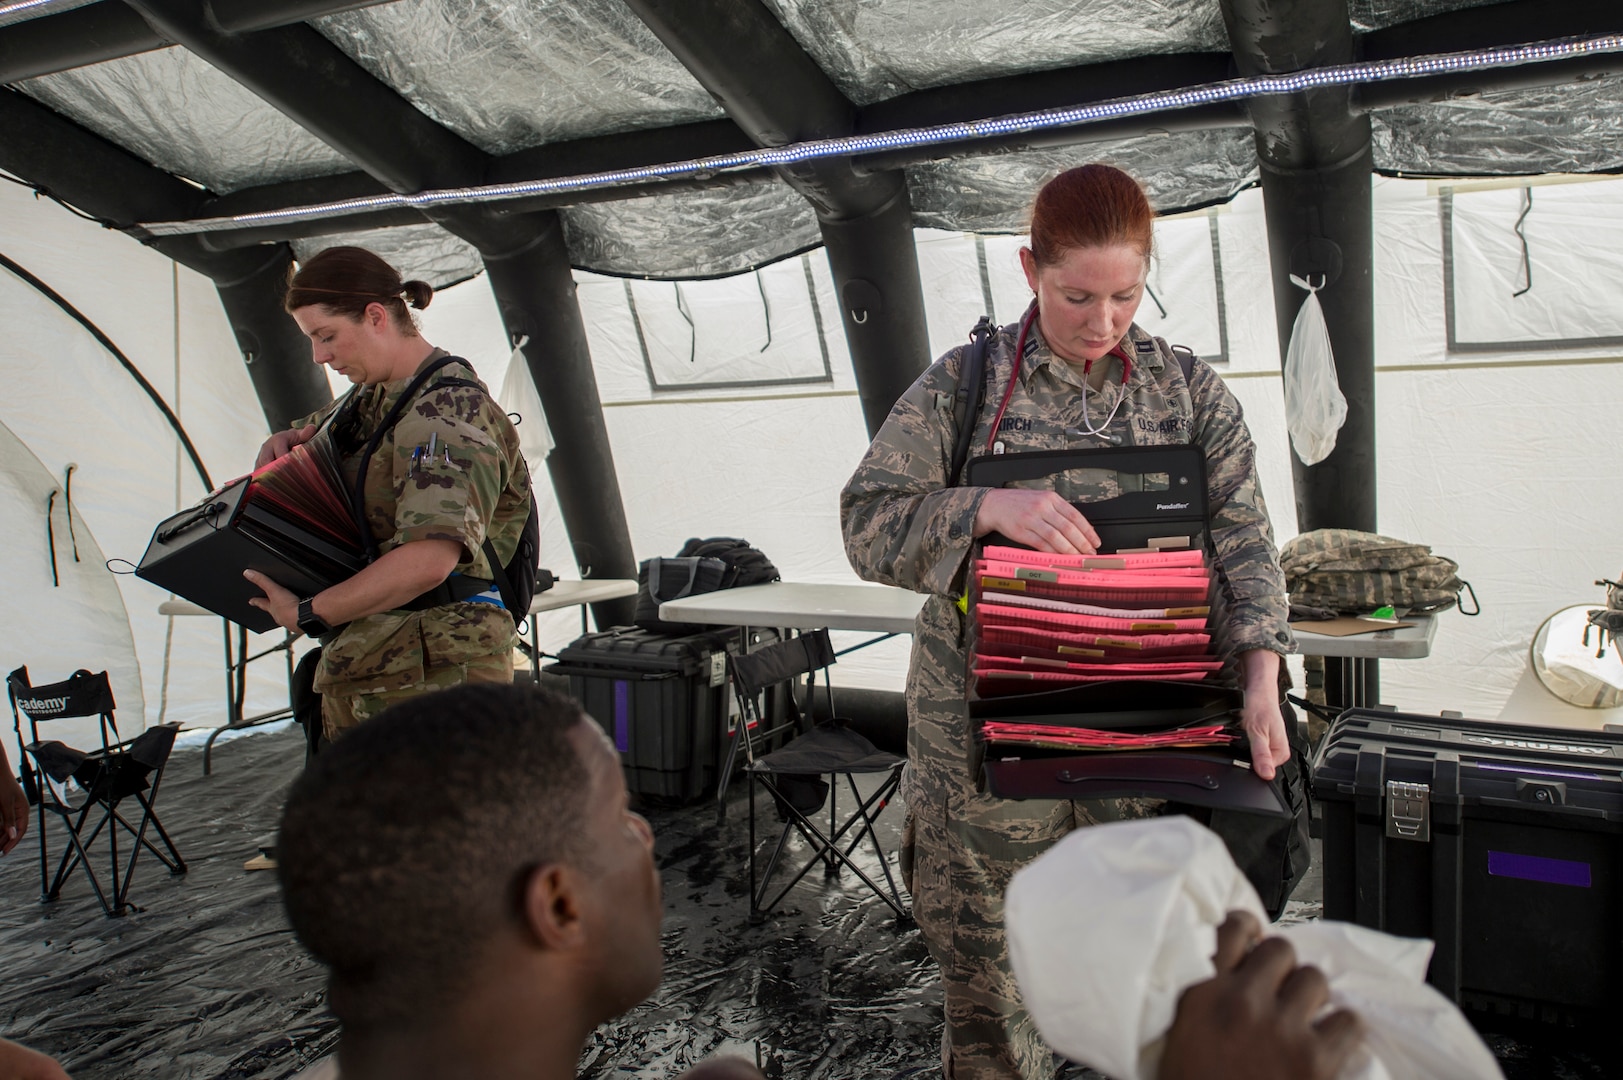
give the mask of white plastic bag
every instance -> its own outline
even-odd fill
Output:
[[[1163,1043],[1184,989],[1213,975],[1217,928],[1231,910],[1245,910],[1268,925],[1254,889],[1234,864],[1220,838],[1185,816],[1097,825],[1078,830],[1015,875],[1006,893],[1005,918],[1011,963],[1026,1006],[1046,1042],[1067,1057],[1121,1080],[1156,1080]],[[1365,1032],[1363,1050],[1344,1067],[1340,1080],[1503,1080],[1497,1062],[1458,1010],[1424,981],[1433,943],[1397,937],[1346,923],[1310,922],[1271,930],[1291,942],[1300,963],[1316,965],[1328,979],[1332,1007],[1350,1007],[1361,1016]]]
[[[497,400],[504,411],[518,415],[522,420],[517,426],[521,451],[533,466],[544,462],[555,445],[540,399],[522,351],[523,346],[529,340],[526,336],[514,348]]]
[[[1334,449],[1338,432],[1347,416],[1346,400],[1339,387],[1330,340],[1316,288],[1292,274],[1291,281],[1308,291],[1294,324],[1284,369],[1284,389],[1287,424],[1292,445],[1303,464],[1312,465],[1325,459]]]

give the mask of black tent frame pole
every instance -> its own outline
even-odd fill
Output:
[[[539,395],[556,445],[546,464],[573,549],[573,557],[583,578],[636,578],[637,568],[603,412],[560,220],[554,212],[525,215],[528,243],[508,255],[485,255],[485,266],[501,317],[512,342],[523,342],[521,349]],[[632,623],[635,600],[629,596],[590,604],[595,624],[601,628]]]
[[[813,205],[827,252],[867,429],[873,436],[899,396],[928,365],[931,359],[907,186],[900,169],[858,174],[847,161],[830,161],[787,167],[777,173]],[[855,133],[859,113],[760,0],[626,0],[631,7],[758,146],[774,146],[805,139],[845,136]]]
[[[1253,101],[1250,106],[1260,167],[1281,360],[1287,355],[1294,322],[1307,293],[1291,281],[1292,275],[1324,286],[1319,293],[1341,390],[1347,401],[1347,416],[1330,456],[1315,465],[1305,465],[1291,449],[1299,530],[1340,527],[1373,532],[1377,526],[1374,373],[1373,238],[1371,125],[1367,114],[1355,111],[1351,89],[1341,87]],[[1220,0],[1239,72],[1248,75],[1351,62],[1356,52],[1345,0]],[[1379,700],[1377,662],[1368,662],[1361,686],[1348,686],[1339,666],[1326,665],[1326,695],[1331,701]]]

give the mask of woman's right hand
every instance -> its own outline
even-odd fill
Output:
[[[256,469],[287,454],[292,448],[307,441],[314,436],[318,429],[316,425],[311,424],[299,429],[290,429],[275,433],[265,441],[259,451],[255,465]]]
[[[1018,544],[1047,553],[1089,555],[1098,553],[1100,540],[1096,532],[1086,519],[1074,506],[1054,492],[1009,488],[991,489],[982,502],[975,518],[974,535],[978,537],[995,532]]]

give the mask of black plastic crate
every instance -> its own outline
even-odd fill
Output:
[[[1313,790],[1323,807],[1324,916],[1437,942],[1428,978],[1437,989],[1469,1010],[1563,1025],[1610,1022],[1623,985],[1623,735],[1515,725],[1351,708],[1336,720],[1313,762]]]
[[[727,682],[726,653],[742,648],[743,628],[719,628],[714,632],[667,637],[634,627],[618,627],[582,636],[561,651],[558,662],[546,668],[547,673],[569,677],[571,693],[611,737],[622,757],[628,790],[643,797],[676,802],[694,801],[714,792],[736,716]],[[774,629],[751,628],[751,648],[778,639]]]

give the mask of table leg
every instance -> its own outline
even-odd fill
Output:
[[[232,639],[231,632],[232,628],[229,620],[222,619],[224,650],[224,671],[226,687],[227,723],[231,722],[233,718],[232,709],[234,698],[234,669]]]
[[[1379,662],[1376,658],[1360,659],[1359,689],[1364,707],[1373,708],[1379,704],[1381,699],[1379,680]]]
[[[537,614],[531,613],[528,618],[529,634],[530,638],[533,681],[539,685],[540,667],[540,660],[538,618]]]

